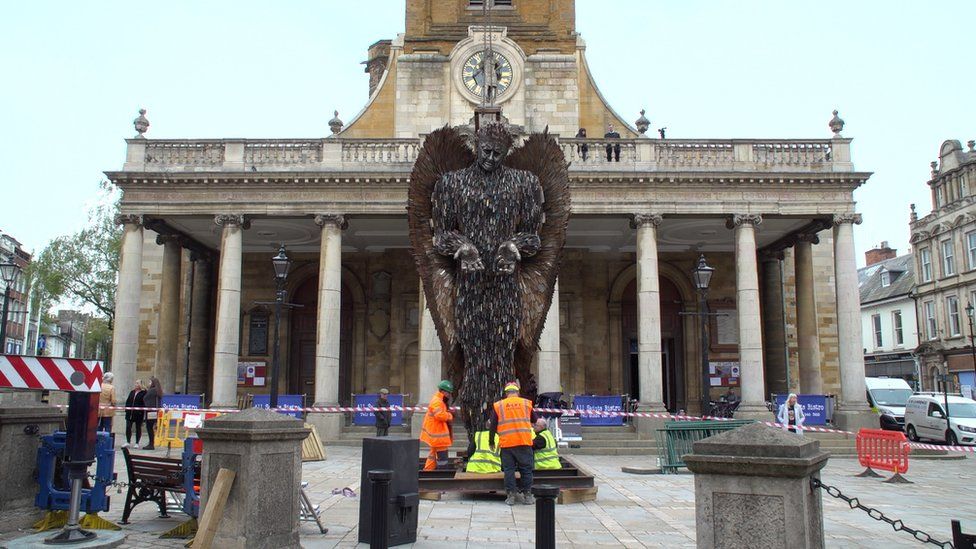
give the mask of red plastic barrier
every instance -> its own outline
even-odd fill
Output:
[[[894,473],[905,473],[908,469],[908,460],[910,452],[910,446],[903,432],[872,429],[861,429],[856,436],[856,446],[858,458],[861,466],[890,471]]]

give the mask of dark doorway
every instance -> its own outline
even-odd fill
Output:
[[[289,301],[302,306],[291,311],[290,358],[288,369],[288,381],[289,393],[307,395],[308,402],[314,401],[315,379],[315,360],[316,350],[318,277],[311,277],[301,284],[289,297]],[[352,327],[352,306],[347,289],[343,284],[341,295],[340,318],[339,396],[339,404],[349,405],[351,398]]]
[[[668,410],[675,411],[685,407],[685,395],[683,353],[683,323],[679,313],[682,307],[679,289],[669,280],[663,277],[659,279],[661,320],[662,378],[664,403]],[[632,398],[640,399],[639,390],[638,345],[638,321],[636,279],[625,288],[621,297],[621,327],[623,358],[622,384],[624,392],[630,394]]]

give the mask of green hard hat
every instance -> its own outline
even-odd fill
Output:
[[[439,390],[442,390],[450,393],[454,393],[454,387],[451,381],[447,380],[442,380],[437,386]]]

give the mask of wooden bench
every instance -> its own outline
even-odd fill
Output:
[[[167,500],[167,494],[178,494],[185,498],[184,480],[181,459],[134,454],[130,453],[128,448],[122,448],[128,477],[128,487],[121,524],[127,524],[129,515],[134,507],[143,502],[152,501],[158,505],[161,517],[168,517]],[[199,465],[194,470],[195,484],[199,484]]]

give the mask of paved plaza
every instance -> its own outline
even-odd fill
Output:
[[[694,475],[633,475],[620,472],[622,466],[649,466],[653,458],[634,456],[578,456],[576,461],[595,475],[599,490],[597,501],[556,507],[558,547],[695,547]],[[976,508],[971,491],[976,482],[976,460],[914,460],[907,475],[914,484],[885,484],[879,480],[853,477],[861,470],[854,458],[831,459],[823,475],[823,480],[888,515],[947,541],[950,537],[950,518],[961,518],[968,530],[976,530]],[[449,496],[439,502],[421,501],[417,548],[498,547],[500,542],[507,546],[534,547],[534,507],[526,506],[507,507],[500,498],[463,498]],[[327,461],[306,463],[302,469],[312,503],[320,503],[329,533],[321,536],[313,523],[302,524],[302,545],[307,548],[357,547],[358,499],[332,494],[334,488],[350,487],[359,493],[360,455],[357,448],[330,447]],[[862,548],[923,547],[904,533],[894,533],[890,527],[829,497],[824,500],[827,547]],[[158,519],[152,503],[143,503],[133,513],[124,547],[183,547],[181,540],[159,540],[157,534],[174,527],[187,517],[175,513],[168,519]],[[124,494],[112,494],[112,510],[103,516],[116,521],[121,517]],[[119,451],[116,469],[124,480],[124,468]],[[21,534],[5,533],[0,539],[8,540]]]

